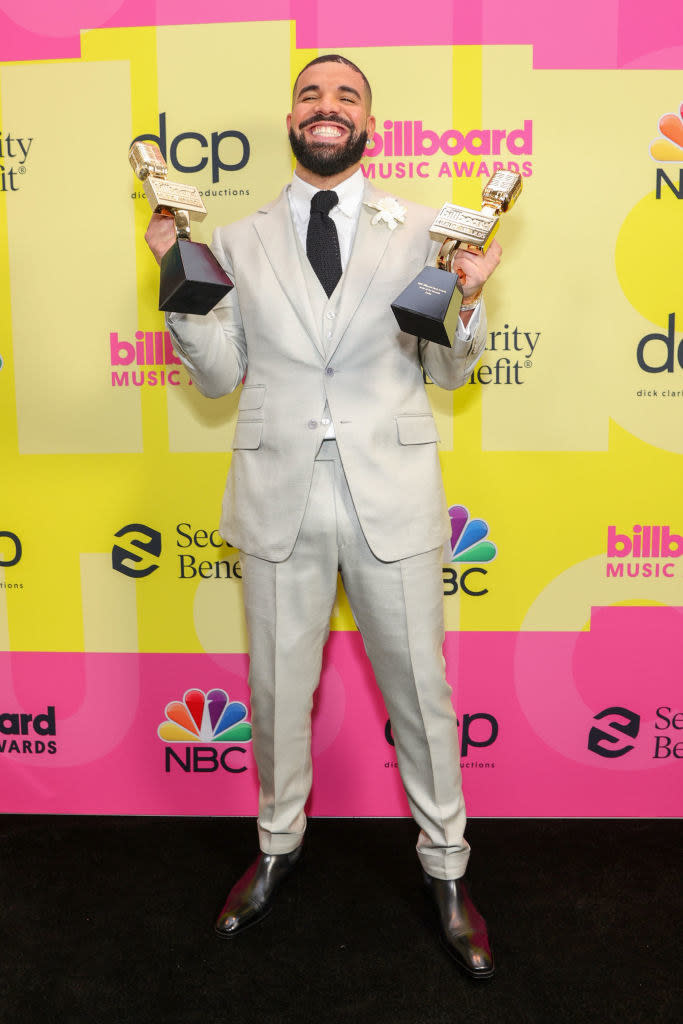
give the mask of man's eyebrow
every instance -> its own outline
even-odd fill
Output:
[[[360,100],[361,96],[360,92],[354,88],[346,85],[341,85],[337,87],[337,91],[353,94],[355,96]],[[298,94],[297,99],[307,92],[312,91],[316,92],[321,90],[319,84],[310,84],[301,88]]]

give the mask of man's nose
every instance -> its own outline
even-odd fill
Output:
[[[339,112],[341,105],[339,99],[335,93],[323,93],[319,98],[317,105],[317,111],[324,114],[335,113]]]

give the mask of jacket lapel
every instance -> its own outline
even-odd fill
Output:
[[[370,285],[393,233],[384,223],[372,226],[372,219],[377,211],[369,208],[365,203],[376,201],[382,194],[366,183],[357,229],[349,262],[342,279],[342,288],[338,313],[338,326],[335,343],[328,353],[328,360],[332,356]]]
[[[306,284],[300,262],[286,187],[275,201],[258,211],[262,215],[255,220],[255,227],[273,270],[287,298],[320,355],[324,357],[325,353],[313,315],[308,296]]]

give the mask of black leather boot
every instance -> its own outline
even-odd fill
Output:
[[[264,918],[272,909],[273,898],[280,885],[289,875],[301,856],[302,847],[300,846],[290,853],[284,854],[267,854],[262,852],[232,888],[215,926],[215,930],[221,937],[230,938]]]
[[[494,975],[494,963],[486,928],[486,922],[472,902],[463,879],[443,880],[424,874],[425,885],[435,904],[439,917],[441,940],[448,953],[469,976],[478,980],[486,980]]]

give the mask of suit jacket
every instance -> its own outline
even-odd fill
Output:
[[[208,316],[172,315],[168,323],[179,353],[201,393],[214,398],[234,390],[246,375],[239,402],[231,465],[224,496],[220,532],[229,542],[244,551],[272,561],[285,560],[293,548],[307,502],[315,458],[326,429],[320,421],[327,402],[334,422],[338,446],[356,510],[370,549],[382,561],[391,561],[441,546],[450,532],[437,448],[438,434],[424,386],[422,367],[435,383],[452,390],[465,382],[485,346],[486,326],[483,311],[475,337],[469,342],[456,341],[451,349],[401,333],[389,305],[424,266],[433,249],[428,232],[435,211],[405,201],[406,220],[392,231],[384,223],[370,224],[375,211],[363,205],[349,262],[338,287],[333,340],[326,343],[309,301],[285,188],[276,200],[242,221],[217,229],[212,240],[215,254],[236,286]],[[365,201],[375,201],[383,195],[366,183]]]

